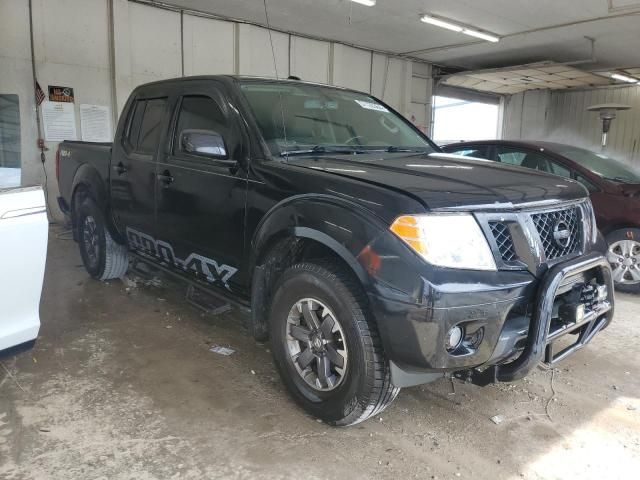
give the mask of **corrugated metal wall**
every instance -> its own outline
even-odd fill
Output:
[[[531,91],[511,96],[506,99],[503,129],[503,138],[508,139],[545,139],[600,150],[601,122],[597,113],[587,111],[588,106],[607,103],[630,104],[631,110],[619,112],[611,127],[608,140],[607,153],[640,168],[640,86],[635,86],[569,91]]]

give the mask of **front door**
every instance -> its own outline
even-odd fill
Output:
[[[239,293],[245,292],[238,272],[243,264],[244,252],[244,222],[246,203],[247,173],[240,160],[244,154],[240,123],[236,113],[227,103],[213,81],[190,85],[188,91],[178,99],[173,118],[172,138],[159,158],[157,173],[157,239],[162,242],[166,262],[211,285]]]

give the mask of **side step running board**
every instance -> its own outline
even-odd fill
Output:
[[[186,301],[195,307],[211,315],[220,315],[233,309],[229,303],[225,303],[219,298],[201,289],[196,287],[192,284],[189,284],[186,293]]]

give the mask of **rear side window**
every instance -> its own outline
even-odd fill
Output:
[[[591,193],[599,191],[598,187],[596,186],[590,181],[581,175],[577,174],[576,173],[575,180],[577,181],[587,188],[587,190]]]
[[[516,166],[521,166],[523,160],[526,155],[525,151],[517,150],[512,148],[504,147],[497,147],[497,157],[500,162],[503,163]]]
[[[508,147],[497,147],[497,158],[502,163],[541,171],[549,173],[553,173],[550,162],[546,156],[537,152]]]
[[[449,151],[448,153],[459,155],[472,157],[479,158],[487,158],[487,146],[479,146],[477,147],[465,147],[464,149]]]
[[[162,122],[165,114],[167,99],[165,98],[146,100],[146,105],[140,126],[140,129],[137,146],[137,151],[148,153],[152,153],[156,151],[160,137]]]
[[[572,171],[565,167],[564,166],[552,161],[549,161],[549,164],[551,172],[549,172],[566,178],[571,178],[572,176]]]
[[[137,147],[141,121],[143,116],[146,104],[146,100],[138,100],[133,107],[133,111],[127,134],[127,140],[130,146],[135,149]]]
[[[127,141],[130,147],[135,151],[145,153],[154,153],[157,149],[161,131],[161,127],[165,114],[167,101],[166,97],[157,99],[143,100],[137,100],[132,108],[133,112],[126,136]]]

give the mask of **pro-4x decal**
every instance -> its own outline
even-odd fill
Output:
[[[158,261],[165,264],[172,265],[185,271],[194,273],[198,277],[203,278],[210,283],[214,284],[217,282],[221,283],[226,288],[230,290],[228,282],[238,269],[228,265],[219,263],[214,260],[195,253],[192,253],[184,260],[177,257],[174,253],[173,247],[167,242],[155,239],[149,235],[131,228],[127,227],[126,232],[129,245],[132,249],[153,257]]]

